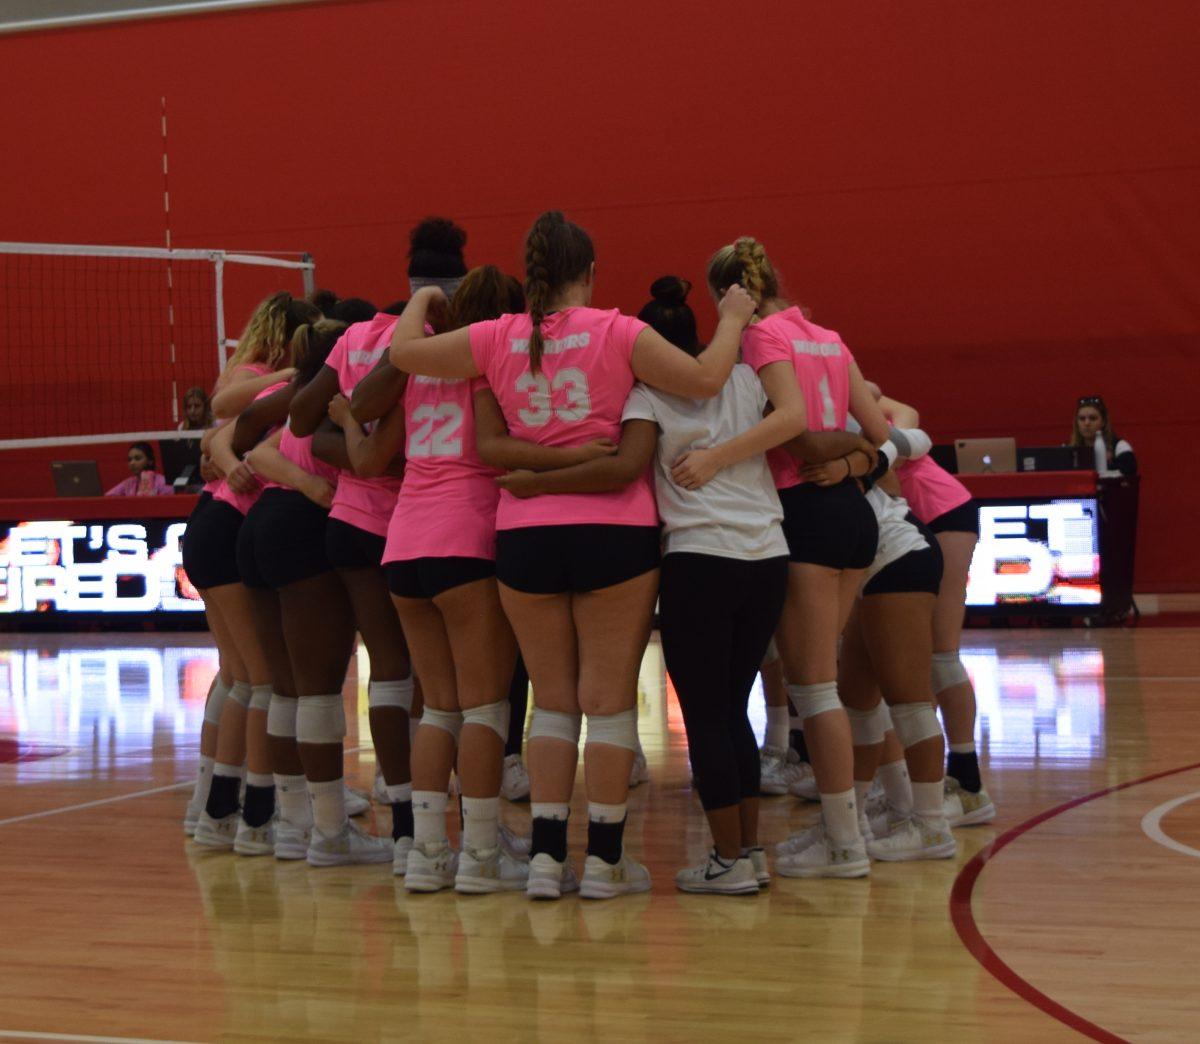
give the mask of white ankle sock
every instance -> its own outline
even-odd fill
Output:
[[[213,771],[213,776],[222,776],[236,778],[240,780],[244,780],[245,770],[245,765],[233,765],[214,762]]]
[[[627,816],[627,803],[608,804],[589,802],[588,807],[588,813],[589,821],[614,824],[622,822]]]
[[[789,709],[785,706],[766,706],[766,728],[764,740],[764,744],[769,747],[781,749],[786,749],[789,744]]]
[[[277,774],[274,776],[277,798],[281,819],[304,829],[310,829],[313,824],[312,804],[308,793],[306,777],[302,774],[291,775]]]
[[[906,763],[902,758],[893,762],[879,766],[878,775],[888,800],[896,810],[906,815],[913,810],[913,794]]]
[[[943,780],[931,783],[912,782],[913,806],[914,813],[926,819],[940,819],[944,816],[943,807],[944,789]]]
[[[538,819],[538,818],[557,821],[566,821],[569,816],[569,807],[568,803],[531,802],[531,818]]]
[[[334,780],[321,782],[308,781],[308,788],[312,801],[312,812],[315,829],[327,836],[338,835],[347,821],[345,806],[344,780],[339,778]]]
[[[448,798],[446,792],[426,791],[413,791],[412,796],[414,824],[414,843],[420,845],[431,845],[444,844],[448,842],[445,820]]]
[[[270,773],[265,773],[247,772],[245,779],[247,785],[263,788],[275,786],[274,775]]]
[[[462,842],[464,849],[469,848],[473,851],[480,851],[494,848],[498,843],[498,820],[499,798],[462,798],[463,828]]]
[[[948,745],[949,752],[968,754],[975,753],[975,743],[973,741],[965,743],[953,743]]]
[[[411,802],[413,798],[413,790],[411,782],[402,784],[386,784],[385,788],[388,796],[389,802],[393,804],[398,803]]]
[[[872,785],[872,781],[861,781],[856,779],[854,782],[854,788],[856,803],[860,810],[866,804],[867,797]]]
[[[205,807],[211,786],[212,777],[214,772],[214,758],[202,755],[199,759],[196,779],[190,804],[201,809]]]
[[[820,794],[825,829],[830,839],[837,845],[848,845],[860,839],[860,835],[854,789],[834,794]]]

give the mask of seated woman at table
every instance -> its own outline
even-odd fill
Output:
[[[161,474],[157,473],[153,448],[146,442],[135,442],[130,447],[128,453],[128,461],[130,476],[106,492],[105,496],[150,496],[172,494],[172,488]]]
[[[1095,449],[1097,436],[1101,438],[1104,454],[1104,466],[1096,468],[1097,472],[1117,472],[1128,477],[1137,473],[1137,462],[1130,443],[1114,434],[1106,404],[1101,396],[1083,396],[1078,399],[1073,431],[1068,446],[1085,446]]]

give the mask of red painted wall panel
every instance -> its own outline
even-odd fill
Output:
[[[1063,440],[1077,394],[1102,392],[1145,468],[1138,589],[1200,590],[1200,563],[1177,465],[1200,421],[1195,392],[1200,344],[1200,24],[1190,0],[1094,3],[1089,0],[856,0],[727,7],[678,2],[591,4],[537,0],[518,6],[452,0],[439,4],[377,1],[311,5],[0,38],[10,97],[0,119],[9,158],[0,168],[0,225],[5,239],[162,244],[159,96],[169,99],[173,238],[177,245],[312,251],[320,283],[382,301],[404,295],[404,233],[427,212],[450,212],[469,228],[468,258],[517,269],[522,232],[538,209],[558,204],[593,231],[599,254],[598,302],[636,310],[653,276],[675,270],[700,282],[707,253],[742,231],[760,236],[776,258],[792,294],[844,335],[871,377],[918,406],[936,438],[1013,433],[1026,445]],[[5,458],[0,494],[44,494],[50,480],[43,459],[17,466]],[[233,290],[229,325],[239,326],[253,294]]]

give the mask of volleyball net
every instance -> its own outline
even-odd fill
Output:
[[[167,249],[0,242],[0,384],[5,392],[0,418],[0,450],[116,443],[178,436],[186,391],[194,386],[210,391],[253,307],[266,295],[282,289],[300,295],[312,292],[314,263],[308,254],[282,255],[195,249]]]

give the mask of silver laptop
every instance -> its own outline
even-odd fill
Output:
[[[92,460],[86,461],[52,461],[52,473],[57,495],[61,497],[85,497],[102,496],[103,492],[97,464]]]
[[[955,442],[957,473],[962,474],[1011,473],[1016,471],[1016,449],[1015,438],[974,439],[960,439]]]

